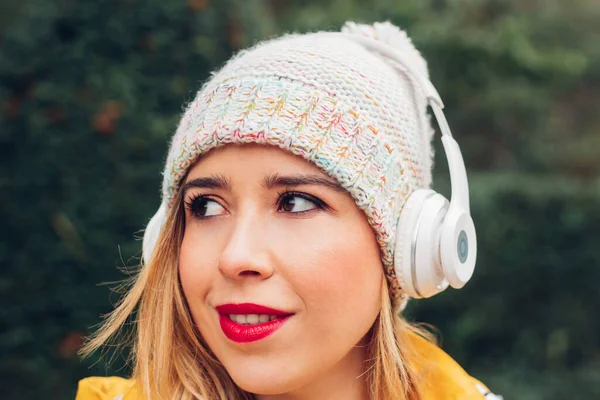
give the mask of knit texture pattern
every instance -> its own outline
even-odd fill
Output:
[[[315,164],[341,184],[365,213],[376,235],[392,298],[397,307],[406,301],[394,271],[394,244],[398,218],[408,196],[416,189],[429,187],[431,182],[432,156],[431,140],[433,132],[426,111],[426,100],[401,67],[348,39],[323,32],[306,34],[289,34],[257,45],[236,55],[209,79],[186,109],[171,144],[166,163],[162,192],[164,207],[172,206],[182,180],[194,162],[211,149],[231,143],[255,143],[277,146]],[[349,34],[358,34],[381,40],[411,56],[424,76],[428,76],[426,64],[403,31],[389,23],[366,25],[347,23],[342,30]]]

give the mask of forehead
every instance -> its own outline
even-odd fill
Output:
[[[311,162],[275,146],[256,144],[228,144],[209,151],[193,164],[188,173],[186,181],[201,175],[218,173],[232,177],[239,176],[255,176],[276,173],[284,175],[290,174],[307,173],[319,175],[323,177],[330,177],[324,172]]]

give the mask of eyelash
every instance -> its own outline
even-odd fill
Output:
[[[314,204],[317,209],[325,210],[329,209],[326,203],[316,197],[302,192],[292,191],[284,191],[282,192],[278,192],[278,198],[276,202],[278,209],[282,209],[281,208],[283,204],[283,200],[287,198],[297,197],[302,198]],[[294,215],[302,215],[315,210],[313,209],[303,211],[290,213]]]
[[[328,205],[317,197],[305,193],[294,191],[285,191],[281,192],[278,192],[278,198],[275,203],[280,213],[285,211],[280,211],[283,205],[284,200],[295,197],[302,198],[314,204],[317,209],[325,210],[330,209]],[[198,200],[202,200],[207,199],[213,201],[217,201],[210,196],[199,194],[194,194],[189,196],[185,202],[185,207],[195,217],[199,219],[209,219],[215,216],[204,217],[195,215],[194,210],[195,202]],[[297,215],[302,215],[315,210],[311,209],[309,210],[294,212],[290,212],[290,214]]]
[[[207,217],[197,215],[197,214],[194,210],[194,208],[196,201],[203,200],[209,200],[217,202],[215,199],[210,196],[198,194],[191,194],[187,199],[184,203],[185,203],[185,208],[191,213],[194,218],[199,219],[208,219],[212,218],[211,216]]]

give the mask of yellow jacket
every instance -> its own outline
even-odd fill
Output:
[[[413,361],[413,365],[418,374],[423,378],[422,390],[423,400],[502,400],[501,396],[494,395],[480,382],[466,373],[451,357],[438,347],[420,338],[415,338],[414,344],[419,356],[417,361]],[[88,377],[79,382],[77,395],[75,400],[142,400],[133,380],[116,377]]]

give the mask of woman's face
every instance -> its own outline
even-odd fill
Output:
[[[236,384],[244,390],[259,394],[276,394],[306,391],[328,381],[342,379],[345,374],[360,375],[365,355],[361,341],[374,323],[380,309],[383,272],[375,236],[364,215],[347,192],[340,188],[335,181],[313,164],[273,146],[249,145],[227,145],[210,152],[192,167],[184,183],[185,231],[180,253],[180,279],[193,319],[206,343],[222,363]]]

